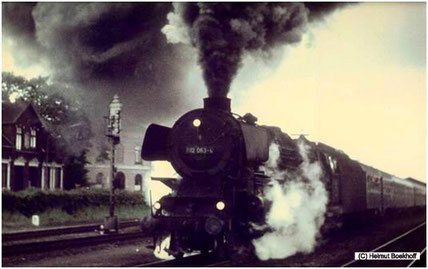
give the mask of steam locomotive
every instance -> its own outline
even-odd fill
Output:
[[[172,189],[172,193],[163,197],[158,201],[152,201],[152,217],[158,221],[159,228],[170,235],[170,243],[166,251],[176,258],[193,251],[210,252],[228,255],[251,247],[251,240],[260,236],[263,231],[252,228],[254,224],[263,225],[269,204],[263,197],[272,180],[260,169],[269,158],[269,148],[272,143],[278,144],[280,153],[278,168],[291,174],[303,161],[296,144],[302,140],[310,147],[309,158],[311,162],[318,161],[323,171],[322,180],[329,194],[329,201],[327,215],[331,217],[367,212],[383,214],[386,210],[425,206],[425,184],[412,179],[403,180],[350,159],[347,155],[340,151],[321,143],[316,144],[307,140],[302,136],[298,139],[293,139],[277,127],[261,126],[256,124],[257,118],[250,114],[241,117],[231,112],[229,98],[210,97],[204,99],[204,108],[192,110],[177,120],[172,128],[151,124],[146,131],[141,154],[143,159],[148,161],[165,160],[170,162],[181,178],[151,178],[160,181]]]

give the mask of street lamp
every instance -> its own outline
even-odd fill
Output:
[[[115,146],[120,142],[121,120],[121,111],[122,105],[117,94],[115,94],[112,101],[109,106],[109,115],[106,119],[106,123],[107,127],[106,132],[106,136],[108,137],[111,144],[111,169],[110,192],[110,199],[109,216],[105,218],[105,225],[104,229],[108,232],[118,232],[118,221],[117,216],[114,215],[115,206],[114,191],[115,166]]]

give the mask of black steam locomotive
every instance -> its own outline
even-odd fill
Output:
[[[296,142],[276,127],[260,126],[256,124],[257,119],[249,113],[242,117],[231,113],[229,98],[204,98],[204,108],[190,111],[177,120],[172,128],[151,124],[147,130],[142,149],[142,158],[149,161],[162,160],[169,161],[182,179],[155,178],[171,188],[173,192],[157,201],[152,202],[152,215],[158,222],[160,229],[167,232],[171,237],[167,252],[176,257],[196,250],[203,252],[218,252],[222,254],[234,253],[240,250],[251,248],[251,240],[260,236],[262,232],[252,228],[252,224],[263,224],[269,203],[263,200],[264,193],[271,180],[259,169],[269,158],[269,147],[273,141],[280,146],[279,169],[293,173],[302,162]],[[425,185],[411,179],[403,180],[351,160],[346,154],[321,143],[317,144],[305,140],[310,147],[310,160],[319,162],[323,172],[322,180],[329,194],[328,215],[330,217],[369,211],[380,213],[392,208],[425,206]]]
[[[205,98],[204,103],[204,108],[191,111],[184,115],[170,128],[152,124],[147,130],[142,149],[142,158],[146,160],[165,160],[170,161],[173,167],[182,178],[178,183],[176,179],[162,178],[158,179],[173,189],[173,194],[164,197],[159,201],[154,201],[154,217],[163,220],[164,228],[172,233],[168,252],[175,256],[181,256],[185,253],[195,250],[206,252],[216,250],[224,250],[240,245],[236,240],[244,238],[250,239],[247,225],[251,222],[261,223],[264,219],[264,208],[260,197],[268,180],[263,174],[257,173],[259,165],[268,160],[270,143],[274,136],[273,132],[255,125],[256,118],[248,114],[244,117],[235,117],[230,110],[230,99],[224,98]]]

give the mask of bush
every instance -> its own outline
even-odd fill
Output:
[[[93,207],[108,206],[110,203],[110,192],[106,190],[82,189],[76,189],[68,191],[48,191],[31,188],[20,192],[3,191],[2,197],[3,207],[3,211],[20,213],[28,217],[35,214],[40,214],[48,210],[57,209],[64,211],[68,214],[72,215],[78,210],[88,207]],[[120,206],[134,206],[145,205],[144,198],[141,193],[121,191],[115,191],[115,205]]]
[[[40,218],[40,227],[46,227],[68,225],[74,225],[88,223],[102,223],[104,219],[109,213],[109,206],[90,206],[78,210],[71,214],[69,214],[61,209],[50,209],[46,210],[42,213],[38,214]],[[34,228],[31,217],[27,217],[18,212],[3,211],[2,218],[2,226],[3,232],[11,232],[23,229],[30,229]],[[115,214],[120,220],[131,219],[140,219],[150,215],[150,210],[146,205],[132,206],[122,206],[120,205],[116,207]]]

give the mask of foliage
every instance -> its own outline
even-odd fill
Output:
[[[101,223],[107,215],[109,211],[109,206],[89,206],[77,210],[71,215],[62,210],[57,208],[45,210],[43,213],[39,214],[41,227],[56,226],[60,226],[70,224],[78,224],[99,222]],[[10,232],[22,229],[35,228],[31,223],[31,217],[27,217],[17,212],[3,211],[2,218],[2,226],[3,232]],[[128,206],[118,205],[115,211],[115,215],[120,219],[140,219],[145,217],[147,220],[150,213],[149,209],[146,205]]]
[[[88,162],[86,157],[87,151],[83,150],[79,156],[72,155],[67,157],[65,163],[64,170],[68,172],[64,174],[64,188],[68,190],[73,188],[77,185],[82,186],[87,186],[87,175],[88,171],[85,167]]]
[[[64,97],[57,93],[56,85],[48,84],[48,77],[40,77],[28,80],[20,76],[16,76],[12,73],[6,72],[2,72],[2,100],[9,100],[13,102],[17,99],[20,99],[31,102],[38,108],[38,111],[44,120],[50,124],[56,126],[69,120],[67,112],[70,108],[70,104]]]
[[[32,188],[19,192],[3,191],[2,197],[3,211],[16,212],[28,217],[34,214],[40,214],[48,210],[59,209],[71,215],[78,211],[88,207],[93,207],[108,206],[110,203],[110,192],[106,190],[90,189],[75,189],[68,191],[43,191],[39,189]],[[122,190],[115,191],[115,204],[118,206],[140,206],[145,204],[143,195],[137,192],[130,192]]]

